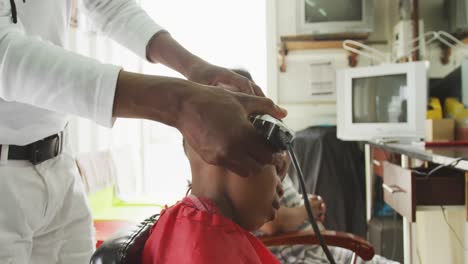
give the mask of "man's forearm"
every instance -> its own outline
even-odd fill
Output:
[[[148,44],[147,48],[147,52],[148,60],[155,63],[161,63],[177,71],[183,75],[188,79],[191,79],[191,70],[197,65],[206,63],[205,61],[191,53],[176,41],[168,32],[163,31],[158,33],[152,38]]]
[[[118,78],[114,101],[113,114],[114,117],[136,118],[141,118],[161,122],[170,126],[176,126],[178,115],[181,111],[182,103],[187,100],[194,88],[190,86],[190,82],[181,79],[168,77],[146,75],[121,71]]]

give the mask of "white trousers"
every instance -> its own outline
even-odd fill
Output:
[[[44,264],[64,263],[69,264],[82,264],[89,263],[90,257],[94,250],[94,229],[92,225],[92,219],[75,162],[68,146],[64,146],[64,152],[57,157],[35,166],[26,161],[12,161],[0,162],[0,264],[21,264],[25,263]]]

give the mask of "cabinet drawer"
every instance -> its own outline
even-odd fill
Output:
[[[383,172],[384,168],[383,167],[383,163],[386,161],[396,163],[400,163],[400,156],[398,155],[392,155],[392,153],[384,150],[380,148],[374,147],[373,150],[373,156],[372,158],[374,174],[378,176],[383,177]]]
[[[414,182],[414,178],[411,171],[404,169],[399,166],[390,163],[385,161],[383,164],[383,185],[384,201],[392,207],[392,208],[403,216],[407,217],[409,220],[414,221],[415,217],[415,193],[413,190]]]
[[[462,171],[451,169],[443,169],[439,170],[428,178],[416,174],[410,170],[404,169],[397,165],[386,162],[383,163],[383,181],[384,201],[399,213],[411,221],[415,221],[416,205],[423,205],[433,206],[444,205],[465,205],[465,179]]]

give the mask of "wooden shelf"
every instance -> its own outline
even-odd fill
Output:
[[[322,35],[318,36],[314,35],[289,35],[281,36],[281,41],[342,41],[347,39],[360,40],[364,41],[368,39],[369,35],[368,33],[349,33],[347,34],[338,34]]]
[[[287,52],[293,50],[321,49],[342,49],[342,42],[347,39],[350,39],[361,42],[365,42],[368,38],[368,34],[337,34],[335,35],[330,35],[326,37],[321,36],[319,37],[312,35],[303,35],[287,36],[283,36],[280,38],[281,42],[281,48],[285,50],[287,56]]]
[[[341,49],[343,41],[286,41],[282,43],[287,51],[299,50],[316,49]]]
[[[286,57],[290,51],[306,50],[327,49],[342,49],[342,44],[344,40],[350,39],[366,44],[387,44],[387,41],[379,42],[371,42],[367,40],[369,35],[367,34],[338,34],[336,35],[330,35],[325,38],[321,36],[319,37],[310,35],[283,36],[280,38],[281,42],[281,46],[279,52],[282,57],[282,62],[280,68],[281,73],[286,71]],[[357,54],[351,53],[348,58],[350,66],[354,67],[357,63]],[[360,49],[356,46],[355,48]]]

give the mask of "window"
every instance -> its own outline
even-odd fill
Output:
[[[214,64],[230,68],[243,68],[249,71],[260,86],[266,88],[266,1],[230,0],[165,1],[161,0],[140,0],[141,5],[157,22],[168,30],[179,42],[193,53]],[[137,148],[141,156],[142,173],[129,176],[135,178],[130,181],[133,185],[119,186],[120,190],[129,194],[151,196],[158,202],[170,204],[181,198],[187,189],[187,181],[190,177],[189,166],[181,146],[181,136],[177,130],[151,121],[119,119],[112,131],[100,128],[86,120],[75,118],[70,126],[73,131],[75,148],[79,151],[87,151],[105,148],[126,148]],[[71,49],[109,63],[118,64],[129,70],[158,75],[179,76],[179,74],[161,65],[155,65],[144,62],[118,45],[93,33],[75,30],[71,37]]]

